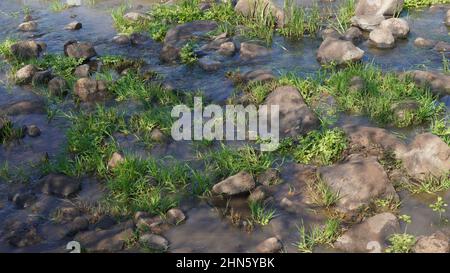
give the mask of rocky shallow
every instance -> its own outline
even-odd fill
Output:
[[[448,123],[450,82],[448,59],[449,5],[440,5],[414,10],[403,7],[403,1],[384,0],[380,6],[364,0],[356,1],[345,29],[337,27],[332,16],[325,14],[315,33],[304,32],[301,38],[283,37],[289,27],[289,13],[281,8],[281,2],[265,0],[269,18],[273,18],[274,34],[270,43],[248,30],[252,19],[226,28],[213,12],[218,4],[206,1],[189,7],[203,16],[180,23],[154,26],[153,1],[138,1],[129,6],[122,6],[116,1],[99,1],[95,5],[69,6],[57,11],[34,0],[27,9],[10,1],[0,2],[1,24],[11,26],[0,31],[2,66],[0,92],[0,252],[66,252],[69,241],[78,241],[85,252],[449,252],[449,213],[445,207],[450,200],[450,135]],[[260,152],[253,141],[174,141],[170,135],[170,110],[175,104],[192,103],[192,94],[200,91],[205,101],[220,104],[263,104],[280,106],[280,135],[285,139],[277,152]],[[252,18],[252,1],[240,0],[225,11],[237,17]],[[321,7],[335,8],[339,3],[320,3]],[[309,8],[312,3],[299,1]]]

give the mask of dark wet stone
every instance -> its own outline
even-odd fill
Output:
[[[15,80],[17,84],[28,84],[32,82],[33,77],[38,70],[34,65],[28,64],[17,71],[15,75]]]
[[[449,253],[450,251],[450,243],[449,245],[450,240],[449,237],[442,232],[439,231],[429,236],[419,236],[415,245],[413,248],[413,252],[416,253]]]
[[[124,45],[130,44],[131,43],[130,38],[126,35],[117,35],[113,37],[112,41],[117,44]]]
[[[279,183],[280,179],[280,173],[277,169],[271,168],[263,172],[257,176],[257,182],[263,185],[267,186],[271,186]]]
[[[22,248],[20,247],[25,247],[38,244],[43,240],[39,235],[35,226],[32,224],[25,223],[17,221],[15,221],[9,225],[5,228],[7,241],[11,246]]]
[[[265,47],[260,45],[246,42],[242,42],[240,46],[240,57],[245,60],[261,57],[269,55],[271,51]]]
[[[23,190],[14,194],[9,198],[12,203],[19,209],[23,209],[31,206],[36,200],[36,195],[32,192]]]
[[[65,175],[59,174],[49,174],[42,179],[41,184],[41,191],[46,194],[59,196],[64,197],[69,197],[77,193],[81,188],[81,182],[76,179]]]
[[[67,225],[67,231],[66,236],[73,236],[79,232],[82,231],[87,230],[89,227],[89,221],[87,217],[83,216],[79,216],[77,217]]]
[[[90,71],[90,66],[87,64],[82,64],[84,65],[77,66],[74,73],[77,78],[82,78],[89,77]]]
[[[65,55],[71,57],[79,59],[82,58],[87,60],[97,55],[96,51],[92,44],[88,42],[80,42],[72,40],[71,40],[64,45],[64,51]]]
[[[143,44],[150,40],[150,37],[141,33],[132,33],[129,38],[132,45],[138,45]]]
[[[107,230],[103,230],[89,231],[78,233],[74,238],[74,240],[79,242],[88,252],[117,252],[123,250],[126,245],[126,242],[132,237],[133,233],[133,228],[122,224]]]
[[[20,59],[26,59],[37,58],[42,50],[41,46],[33,40],[28,40],[30,41],[20,41],[12,45],[11,46],[11,50],[13,55],[16,57]]]
[[[209,56],[206,56],[201,58],[198,61],[199,66],[204,70],[208,72],[215,71],[221,68],[221,62],[218,61],[213,59]]]
[[[355,44],[361,43],[364,37],[362,32],[360,29],[356,27],[350,27],[344,34],[344,38],[349,41],[350,41]]]
[[[66,82],[63,78],[59,77],[55,77],[49,81],[48,85],[48,89],[51,95],[56,96],[62,96],[68,93],[67,92],[68,87]]]
[[[222,181],[214,185],[212,189],[212,192],[217,194],[234,195],[243,193],[248,192],[255,188],[255,182],[252,176],[248,172],[242,171],[237,174],[229,177]]]
[[[442,53],[445,53],[450,51],[450,43],[444,42],[445,41],[440,41],[434,46],[434,50]]]
[[[113,226],[117,224],[117,222],[112,216],[106,215],[102,215],[97,221],[95,225],[95,228],[104,230],[112,228]]]
[[[252,190],[248,198],[248,201],[251,202],[260,202],[267,198],[269,194],[269,193],[266,187],[264,186],[259,186]]]
[[[272,71],[263,69],[256,69],[258,70],[253,70],[246,73],[242,76],[243,80],[250,83],[251,82],[266,82],[274,80],[276,80],[276,78]]]
[[[36,137],[40,135],[41,134],[41,130],[35,125],[30,125],[26,127],[26,132],[28,136],[32,137]]]
[[[169,243],[167,239],[159,235],[151,234],[144,234],[140,236],[139,241],[141,245],[158,251],[165,251],[169,248]]]
[[[283,248],[283,244],[282,243],[279,239],[275,237],[271,237],[260,243],[256,248],[256,252],[261,253],[276,253],[280,252]]]
[[[41,85],[45,85],[49,83],[49,82],[52,78],[52,74],[51,70],[46,70],[44,71],[40,71],[35,73],[32,79],[32,84],[35,86]]]

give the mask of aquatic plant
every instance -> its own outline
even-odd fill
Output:
[[[271,209],[266,206],[263,202],[259,201],[250,201],[249,204],[250,209],[251,213],[251,221],[261,225],[263,226],[269,224],[270,220],[274,218],[275,214],[275,209]]]
[[[313,226],[308,232],[303,224],[298,228],[299,236],[299,241],[295,244],[299,252],[305,253],[309,253],[313,252],[314,248],[319,245],[327,245],[331,246],[337,239],[341,232],[340,221],[337,219],[328,219],[323,226]]]
[[[413,250],[412,249],[416,242],[416,238],[412,235],[404,233],[400,234],[394,234],[389,237],[388,240],[390,244],[386,249],[385,252],[390,253],[409,253]]]
[[[183,46],[180,51],[180,58],[182,63],[184,64],[191,65],[197,62],[198,60],[198,58],[195,52],[194,53],[195,45],[192,41],[190,41]]]
[[[404,7],[407,8],[416,8],[429,6],[437,4],[446,4],[450,3],[450,0],[405,0],[404,3]]]

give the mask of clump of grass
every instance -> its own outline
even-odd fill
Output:
[[[268,208],[263,202],[259,201],[250,201],[249,204],[250,209],[251,213],[251,218],[250,220],[255,223],[259,224],[263,226],[269,224],[270,220],[274,218],[275,214],[275,209]]]
[[[279,29],[279,33],[285,37],[300,38],[307,34],[314,34],[320,29],[321,23],[321,17],[319,8],[317,4],[312,7],[308,9],[302,7],[296,6],[292,0],[285,0],[284,3],[285,21],[283,26]]]
[[[347,135],[339,128],[330,129],[316,130],[310,132],[304,136],[298,137],[298,139],[285,140],[280,146],[280,153],[287,155],[292,155],[298,163],[326,165],[332,164],[340,159],[344,151],[348,145]]]
[[[24,134],[24,130],[21,128],[16,128],[12,122],[8,119],[3,117],[0,117],[0,143],[4,144],[9,142],[23,138]]]
[[[17,42],[17,40],[10,38],[8,38],[6,39],[0,43],[0,56],[6,60],[10,60],[14,58],[14,57],[11,50],[11,46],[15,43]]]
[[[116,55],[104,55],[106,56],[101,56],[100,59],[104,68],[109,69],[113,69],[120,73],[126,69],[130,69],[137,70],[143,66],[145,61],[141,60],[129,59],[125,57]]]
[[[409,191],[414,194],[427,193],[432,194],[445,191],[450,189],[450,176],[447,174],[438,177],[430,175],[421,181],[409,181],[408,183],[404,183],[402,186]]]
[[[185,64],[190,65],[195,64],[198,60],[198,58],[194,50],[195,48],[195,44],[191,41],[190,41],[183,46],[180,51],[180,58],[182,63]]]
[[[385,198],[380,198],[375,200],[374,203],[376,207],[376,211],[379,213],[384,212],[390,212],[394,213],[398,212],[399,209],[401,205],[401,202],[397,199],[393,197],[389,197]]]
[[[447,119],[441,118],[443,119],[435,119],[431,124],[431,132],[436,135],[440,137],[443,141],[449,145],[450,145],[450,130],[449,121],[445,120]]]
[[[355,12],[355,5],[356,1],[354,0],[345,0],[338,6],[337,10],[334,14],[333,18],[329,20],[329,26],[333,28],[342,34],[351,26],[351,18],[354,16]]]
[[[122,4],[116,8],[112,9],[111,13],[112,19],[113,19],[115,28],[117,29],[119,33],[125,34],[129,34],[147,31],[149,27],[149,21],[144,19],[139,20],[135,21],[132,21],[125,18],[124,17],[128,8],[128,5],[124,4]]]
[[[152,146],[154,142],[152,139],[151,134],[152,130],[156,128],[160,130],[166,135],[170,135],[171,128],[173,121],[170,113],[171,111],[171,107],[160,107],[156,108],[151,108],[150,110],[132,115],[130,119],[130,129],[134,132],[150,147]]]
[[[448,222],[448,220],[443,218],[443,214],[446,212],[446,208],[448,205],[443,199],[441,196],[438,196],[436,202],[432,204],[429,205],[430,208],[439,215],[439,217],[440,221],[444,221]]]
[[[385,252],[390,253],[409,253],[413,250],[412,249],[416,242],[416,238],[412,235],[404,233],[400,234],[395,234],[391,235],[388,239],[390,246],[386,248]]]
[[[74,85],[72,84],[76,81],[76,77],[73,73],[78,65],[82,65],[84,61],[83,57],[79,59],[62,55],[54,54],[48,54],[40,58],[29,61],[29,63],[33,64],[42,70],[52,69],[52,73],[63,78],[67,81],[69,85]]]
[[[278,81],[279,85],[291,85],[297,88],[300,92],[300,93],[307,104],[311,104],[311,102],[321,94],[327,90],[320,84],[322,76],[320,72],[314,76],[309,76],[305,78],[299,76],[291,72],[288,72],[280,77]]]
[[[254,175],[264,171],[271,167],[274,161],[270,153],[260,152],[249,146],[245,146],[239,149],[232,149],[222,144],[221,148],[215,151],[212,151],[206,154],[200,154],[200,158],[205,160],[210,165],[212,170],[217,177],[222,178],[230,176],[242,171],[246,171]]]
[[[323,226],[315,226],[308,232],[303,224],[298,228],[300,237],[298,242],[296,244],[298,251],[304,253],[309,253],[313,252],[314,248],[319,245],[327,245],[331,246],[337,239],[341,232],[340,221],[336,219],[328,219]]]
[[[339,201],[340,197],[340,196],[339,192],[335,192],[320,178],[319,177],[316,181],[308,183],[307,188],[308,186],[308,195],[311,200],[313,204],[324,207],[329,208],[333,206]]]
[[[49,5],[50,10],[53,12],[61,12],[69,8],[69,7],[70,6],[65,3],[63,3],[59,0],[53,0]]]
[[[450,3],[450,0],[405,0],[404,3],[404,7],[407,8],[416,8],[429,6],[437,4],[446,4]]]
[[[381,124],[392,124],[398,127],[405,127],[431,121],[442,113],[443,109],[442,105],[435,105],[435,97],[429,90],[416,85],[411,79],[407,78],[402,79],[393,73],[384,73],[380,69],[369,64],[354,64],[342,70],[332,73],[329,78],[323,85],[336,99],[341,109],[349,112],[368,115],[372,119]],[[395,110],[392,106],[405,101],[416,103],[418,107],[408,110],[408,114],[403,117],[394,114]],[[360,76],[365,82],[365,87],[361,90],[355,91],[350,89],[350,80],[355,76]]]

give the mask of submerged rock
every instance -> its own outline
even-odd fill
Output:
[[[130,39],[127,35],[121,34],[119,35],[117,35],[113,37],[112,41],[117,44],[121,45],[130,44]]]
[[[404,0],[358,0],[355,9],[355,15],[377,15],[392,16],[400,12],[403,8]]]
[[[29,41],[20,41],[12,45],[11,46],[11,50],[13,55],[17,58],[22,59],[26,59],[37,58],[42,50],[42,48],[37,42],[32,40],[27,40]]]
[[[228,41],[230,42],[225,42],[221,44],[217,52],[222,55],[227,56],[231,56],[235,53],[236,49],[234,42]]]
[[[389,29],[392,34],[395,38],[405,38],[409,35],[410,29],[409,25],[407,21],[401,18],[391,18],[381,22],[380,27],[383,28]]]
[[[395,47],[395,39],[392,33],[389,29],[380,27],[378,27],[369,33],[369,41],[371,45],[377,48],[384,49],[392,48]]]
[[[29,100],[24,100],[16,102],[11,103],[7,105],[2,105],[0,109],[0,115],[8,115],[13,116],[17,115],[38,114],[42,114],[46,113],[46,109],[44,101],[35,99],[31,99]]]
[[[204,70],[208,72],[216,71],[216,70],[220,69],[221,65],[221,62],[218,61],[209,56],[203,56],[205,57],[201,57],[198,61],[199,66]]]
[[[276,253],[280,252],[283,248],[283,244],[282,243],[279,239],[275,237],[271,237],[262,242],[256,246],[256,252],[259,253]]]
[[[10,224],[8,224],[5,228],[6,241],[11,245],[15,247],[19,247],[20,248],[38,244],[44,239],[39,235],[35,225],[17,221],[15,221]]]
[[[28,125],[30,126],[26,126],[26,132],[28,136],[32,137],[36,137],[40,135],[41,134],[41,130],[35,125]]]
[[[255,70],[252,70],[242,75],[243,80],[247,82],[247,83],[258,82],[266,82],[274,80],[276,80],[276,78],[274,74],[273,74],[271,70],[259,69]]]
[[[364,51],[357,47],[351,42],[332,38],[328,38],[323,41],[319,48],[317,53],[317,57],[318,61],[322,64],[327,64],[334,63],[338,65],[361,60],[364,54]]]
[[[119,225],[113,228],[106,230],[99,230],[82,232],[77,234],[74,238],[74,240],[79,242],[87,251],[94,252],[117,252],[123,250],[126,245],[126,242],[132,237],[133,233],[133,229],[126,223],[125,225]]]
[[[437,41],[432,40],[423,38],[421,37],[419,37],[415,39],[414,44],[416,47],[423,48],[432,48],[436,45]]]
[[[270,106],[275,105],[279,105],[279,130],[281,138],[289,136],[294,137],[305,134],[319,127],[319,120],[317,117],[304,101],[298,89],[292,86],[282,86],[277,88],[268,95],[264,103],[268,106],[266,111],[270,111]],[[261,116],[265,116],[270,117],[269,113],[261,111]]]
[[[72,40],[72,41],[67,42],[64,46],[64,52],[66,56],[75,58],[79,59],[82,58],[86,60],[87,60],[97,55],[96,51],[92,44],[88,42],[80,42]]]
[[[184,221],[186,218],[186,217],[182,210],[177,208],[173,208],[166,212],[166,219],[168,223],[173,225],[177,225]]]
[[[413,248],[413,252],[418,253],[450,253],[449,237],[447,236],[443,233],[439,231],[429,236],[419,236],[415,245]]]
[[[381,213],[366,219],[363,222],[352,227],[337,239],[334,245],[337,248],[347,252],[383,252],[387,245],[386,243],[389,236],[400,232],[400,226],[396,216],[391,213]]]
[[[359,155],[352,155],[346,162],[319,168],[319,173],[322,179],[330,188],[334,193],[338,194],[340,198],[336,204],[336,209],[344,213],[350,213],[350,215],[363,205],[367,205],[376,198],[385,197],[398,197],[393,186],[390,182],[386,173],[383,168],[374,157],[369,157],[365,158]]]
[[[42,179],[41,184],[41,191],[46,194],[60,196],[66,198],[73,195],[78,192],[81,188],[81,184],[78,180],[65,175],[59,174],[49,174]]]
[[[284,25],[285,16],[283,9],[279,7],[271,0],[238,0],[234,8],[236,12],[245,16],[251,16],[255,14],[255,12],[262,10],[266,13],[264,16],[268,16],[270,11],[271,15],[275,17],[276,25],[280,27]]]
[[[35,31],[37,30],[38,25],[36,21],[26,21],[28,22],[21,23],[18,27],[19,30],[22,31],[26,32]]]
[[[51,70],[46,70],[44,71],[39,71],[35,73],[32,79],[32,83],[34,86],[41,85],[45,85],[49,83],[49,82],[52,78],[52,74]]]
[[[139,241],[140,244],[149,248],[152,249],[159,251],[165,251],[169,248],[169,243],[167,239],[159,235],[153,234],[144,234],[140,236]]]
[[[364,30],[370,31],[374,29],[380,25],[385,19],[384,16],[380,15],[358,15],[360,16],[355,16],[351,18],[351,22],[353,26],[356,26]]]
[[[450,171],[450,147],[439,137],[430,133],[424,133],[416,136],[413,141],[409,146],[409,150],[401,158],[405,169],[410,176],[419,180],[423,180],[431,175],[437,177],[441,177]]]
[[[444,53],[446,52],[450,52],[450,43],[444,42],[445,41],[441,41],[437,42],[433,49],[438,52]]]
[[[234,175],[229,177],[213,186],[212,191],[217,194],[236,195],[236,194],[245,193],[250,191],[255,188],[255,182],[251,174],[244,171],[242,171]]]
[[[252,43],[244,42],[240,44],[240,57],[245,60],[266,56],[270,54],[270,50],[263,46]]]
[[[66,94],[67,92],[68,87],[66,82],[63,78],[59,77],[55,77],[49,81],[48,84],[48,89],[51,95],[56,96],[62,96]]]
[[[107,88],[105,82],[101,80],[97,80],[88,78],[81,78],[75,83],[74,90],[74,94],[79,97],[80,101],[87,102],[101,100],[105,98],[107,94],[106,93]]]

